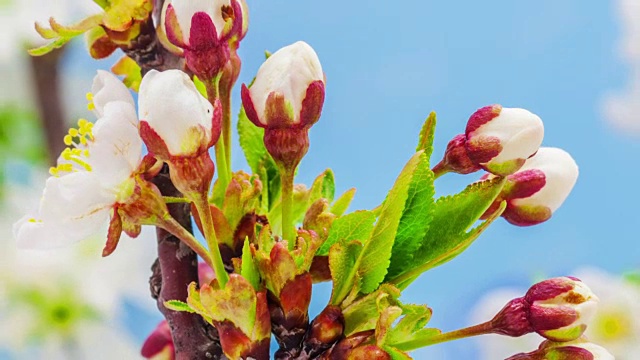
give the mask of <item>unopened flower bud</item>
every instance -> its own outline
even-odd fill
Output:
[[[560,343],[548,341],[543,342],[538,349],[532,352],[518,354],[508,358],[507,360],[591,360],[614,360],[614,356],[601,346],[594,344],[582,339],[580,339],[570,342],[564,342]]]
[[[545,338],[556,341],[571,341],[581,337],[596,309],[598,299],[585,284],[576,278],[566,277],[559,277],[546,280],[532,286],[524,297],[515,299],[509,302],[490,322],[492,328],[491,332],[516,337],[535,331]]]
[[[467,153],[466,146],[466,136],[463,134],[458,134],[448,143],[443,160],[434,167],[433,171],[438,175],[447,172],[453,172],[461,174],[467,174],[475,172],[481,169],[481,167],[472,161]]]
[[[244,27],[243,14],[243,5],[237,0],[172,0],[164,12],[163,21],[169,41],[176,46],[183,49],[186,62],[191,71],[203,79],[213,79],[218,75],[229,59],[229,46],[228,42],[230,38],[242,36]]]
[[[525,226],[536,225],[549,219],[555,210],[559,208],[571,191],[576,182],[579,173],[577,165],[571,155],[559,148],[548,148],[542,147],[534,156],[527,160],[522,168],[517,172],[507,177],[507,181],[497,201],[507,200],[507,206],[502,216],[509,222],[518,226]]]
[[[243,83],[242,92],[242,101],[248,118],[257,126],[265,128],[264,140],[266,148],[275,160],[286,167],[295,167],[306,153],[309,145],[308,130],[319,119],[322,109],[325,93],[325,85],[324,76],[320,62],[316,53],[308,44],[300,41],[279,50],[269,57],[260,68],[253,84],[250,89]]]
[[[477,110],[468,121],[465,133],[467,154],[472,162],[491,173],[501,176],[512,174],[522,167],[526,159],[536,153],[542,142],[544,132],[543,123],[538,116],[524,109],[516,108],[504,108],[499,105],[492,105]]]
[[[164,360],[174,360],[175,358],[174,344],[173,342],[170,328],[166,320],[164,320],[158,325],[145,341],[141,350],[141,354],[145,359]]]
[[[171,70],[160,72],[153,70],[146,74],[141,83],[139,95],[140,133],[150,153],[169,164],[171,177],[178,189],[187,196],[192,192],[203,193],[208,190],[215,169],[207,150],[218,141],[221,130],[221,110],[219,100],[214,107],[200,94],[191,80],[183,71]]]

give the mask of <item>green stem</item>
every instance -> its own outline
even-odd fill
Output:
[[[209,81],[205,81],[208,99],[211,104],[215,104],[216,100],[220,99],[223,113],[221,136],[215,146],[215,154],[219,186],[222,189],[220,193],[224,194],[230,182],[231,176],[230,165],[226,159],[230,157],[226,153],[226,143],[230,141],[225,138],[231,135],[225,134],[225,114],[227,118],[227,122],[230,122],[230,109],[228,105],[230,104],[230,96],[226,105],[224,102],[226,100],[220,97],[219,84],[219,77]]]
[[[212,217],[211,209],[205,194],[198,196],[193,202],[198,212],[203,229],[205,238],[209,247],[209,251],[212,257],[212,268],[214,271],[219,282],[220,288],[224,288],[229,279],[228,273],[226,272],[221,255]]]
[[[231,173],[231,135],[231,94],[224,89],[220,89],[220,97],[222,108],[222,130],[221,134],[224,147],[224,152],[226,156],[226,161],[227,169],[228,173]]]
[[[443,159],[442,161],[437,164],[437,165],[433,167],[432,171],[434,174],[434,179],[437,179],[443,175],[449,172],[450,172],[446,165],[445,164]]]
[[[157,225],[175,236],[185,243],[188,246],[206,262],[209,266],[213,268],[214,262],[209,251],[188,231],[177,221],[173,217],[169,216],[164,219]]]
[[[289,250],[293,250],[295,246],[296,234],[294,221],[292,212],[293,210],[293,198],[294,178],[295,170],[282,167],[280,172],[281,176],[282,192],[282,225],[283,239],[288,241],[288,246]]]
[[[419,338],[402,343],[394,344],[397,349],[404,351],[409,351],[436,344],[460,339],[475,336],[492,333],[493,328],[490,322],[480,324],[462,329],[423,338]]]

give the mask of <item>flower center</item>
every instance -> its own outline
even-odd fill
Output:
[[[57,177],[69,173],[76,171],[91,171],[91,167],[87,160],[89,156],[89,151],[86,146],[94,140],[92,130],[94,124],[84,119],[78,121],[78,127],[69,129],[68,134],[64,136],[64,142],[68,147],[63,150],[60,157],[58,165],[50,168],[50,174]]]

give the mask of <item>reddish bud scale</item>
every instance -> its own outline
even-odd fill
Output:
[[[354,349],[373,338],[375,331],[373,330],[369,330],[367,331],[359,332],[341,340],[332,347],[332,348],[321,355],[320,359],[327,360],[341,360],[346,359],[349,353]]]
[[[462,134],[457,135],[448,143],[443,160],[435,166],[433,170],[436,174],[450,171],[462,174],[467,174],[475,172],[481,169],[480,167],[469,158],[466,148],[466,136]]]
[[[318,355],[324,352],[332,346],[343,336],[344,328],[344,317],[340,308],[336,306],[329,305],[313,320],[304,339],[303,348],[304,354],[310,358],[314,358]]]
[[[379,347],[375,345],[365,345],[355,349],[350,352],[346,358],[348,360],[391,360],[392,358],[388,353]]]
[[[498,105],[490,105],[482,108],[476,111],[469,119],[465,132],[465,137],[472,140],[466,142],[465,144],[468,156],[473,163],[478,164],[488,162],[495,157],[502,151],[502,147],[498,138],[485,136],[473,136],[476,130],[498,116],[502,110],[502,106]]]
[[[491,321],[491,325],[494,333],[515,337],[518,337],[530,333],[534,331],[529,321],[528,316],[529,305],[524,298],[518,298],[510,301]]]
[[[290,354],[299,352],[299,347],[307,330],[309,324],[308,309],[311,300],[312,282],[309,272],[297,276],[292,280],[288,281],[281,290],[279,298],[270,293],[269,307],[271,316],[272,329],[280,348],[276,354],[277,359],[287,358]]]

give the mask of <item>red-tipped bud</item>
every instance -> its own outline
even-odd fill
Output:
[[[307,44],[300,41],[279,50],[269,57],[260,68],[253,84],[250,89],[243,85],[241,94],[244,107],[248,118],[257,126],[266,128],[264,140],[268,151],[278,163],[287,167],[295,167],[306,153],[309,145],[308,130],[319,119],[322,109],[325,93],[325,83],[321,65],[315,51]]]
[[[175,360],[175,351],[170,328],[166,320],[160,323],[148,337],[143,344],[141,351],[141,355],[146,359],[161,360]]]
[[[172,0],[163,13],[162,23],[166,29],[167,37],[172,44],[183,49],[186,62],[190,70],[203,79],[214,79],[222,70],[230,57],[229,41],[236,42],[244,36],[248,25],[246,5],[237,0]]]
[[[601,346],[588,342],[582,339],[573,341],[560,343],[548,341],[543,342],[537,350],[529,353],[521,353],[508,358],[507,360],[588,360],[614,360],[614,356]]]
[[[514,108],[504,108],[499,105],[492,105],[480,109],[470,116],[465,133],[467,154],[472,162],[489,172],[501,176],[512,174],[522,167],[526,159],[536,153],[542,142],[544,131],[541,119],[536,115],[524,109]]]
[[[502,216],[510,223],[519,226],[529,226],[541,223],[549,219],[555,211],[559,208],[570,193],[577,180],[579,172],[578,167],[570,154],[560,148],[550,148],[542,147],[534,156],[527,160],[522,168],[517,172],[507,177],[507,181],[500,195],[493,205],[483,217],[487,217],[503,200],[507,200],[507,207]]]
[[[546,338],[555,341],[571,341],[579,338],[584,332],[596,309],[598,299],[585,284],[576,278],[566,277],[559,277],[540,282],[532,286],[524,297],[512,300],[491,320],[492,332],[509,336],[517,337],[534,331]]]

